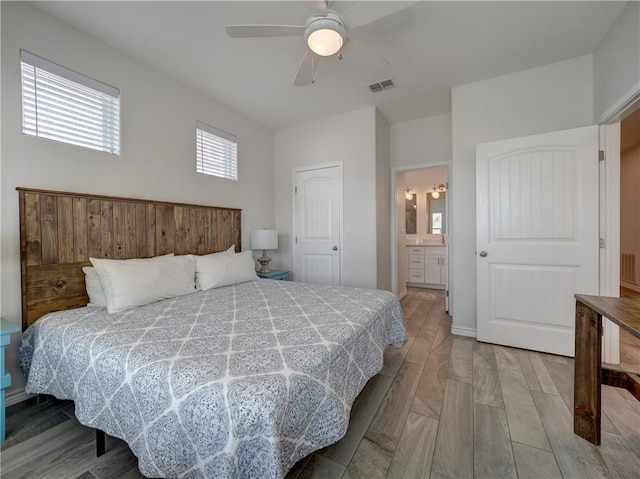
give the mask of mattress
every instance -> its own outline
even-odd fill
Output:
[[[139,469],[147,477],[282,478],[299,459],[340,439],[345,434],[353,402],[368,380],[383,367],[383,352],[390,343],[399,347],[407,341],[398,297],[385,291],[261,279],[168,299],[117,314],[108,314],[105,308],[89,306],[45,315],[24,332],[19,350],[20,362],[27,378],[26,391],[74,400],[76,417],[83,424],[124,440],[139,459]]]

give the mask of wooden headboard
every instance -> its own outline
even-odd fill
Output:
[[[142,258],[171,253],[177,254],[206,254],[224,250],[235,244],[236,252],[241,252],[241,209],[195,205],[22,188],[17,188],[19,195],[22,308],[22,324],[23,330],[48,312],[85,306],[88,302],[82,267],[90,264],[89,257],[117,259]]]

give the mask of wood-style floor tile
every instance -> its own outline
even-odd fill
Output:
[[[504,347],[495,347],[495,352],[501,387],[512,440],[544,450],[550,450],[550,446],[537,409],[523,374],[518,357],[517,350]]]
[[[361,442],[353,458],[344,472],[343,479],[385,479],[389,467],[396,448],[397,440],[381,432],[370,430],[365,436]]]
[[[410,412],[408,416],[387,474],[387,478],[421,478],[426,477],[430,474],[438,429],[438,421],[432,418],[423,416]]]
[[[607,477],[607,469],[597,447],[573,433],[573,414],[560,396],[531,391],[548,435],[552,449],[563,477],[572,478],[586,478],[595,479]]]
[[[515,442],[513,442],[513,450],[519,479],[562,479],[562,475],[552,452],[542,450],[529,446]]]
[[[474,416],[474,476],[480,478],[507,479],[518,479],[512,448],[506,414],[504,409],[483,404],[475,403]]]
[[[410,410],[418,414],[434,418],[439,420],[443,401],[449,363],[449,356],[431,353],[428,357],[411,405]]]
[[[473,342],[473,370],[474,402],[497,407],[504,408],[504,404],[499,376],[496,362],[494,346],[487,343]]]
[[[372,422],[370,429],[383,433],[391,437],[399,438],[412,402],[424,366],[422,365],[405,361],[396,375]]]
[[[433,463],[433,471],[451,478],[465,478],[473,476],[473,455],[474,443],[473,420],[473,390],[472,385],[463,382],[448,380],[446,384],[442,410]]]

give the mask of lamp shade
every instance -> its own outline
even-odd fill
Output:
[[[278,248],[278,234],[276,230],[261,229],[252,231],[251,236],[251,249],[258,250],[273,250]]]
[[[308,19],[305,28],[305,38],[310,49],[319,56],[330,56],[338,52],[341,48],[344,42],[345,34],[345,28],[340,18],[335,12],[327,11],[325,16],[313,16]]]

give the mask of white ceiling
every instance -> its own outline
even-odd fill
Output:
[[[409,5],[394,14],[351,30],[346,33],[388,60],[392,69],[381,78],[367,75],[346,58],[342,62],[334,58],[321,61],[316,71],[315,84],[304,87],[293,87],[293,79],[307,47],[302,37],[243,39],[228,37],[224,25],[250,23],[302,25],[310,13],[304,1],[188,1],[32,2],[36,7],[137,60],[209,96],[219,102],[271,128],[277,129],[376,105],[391,124],[449,112],[451,87],[592,53],[628,2],[602,1],[469,2],[447,1],[392,2]],[[334,1],[330,8],[342,12],[350,7],[366,10],[380,2],[365,0],[361,2]],[[390,78],[394,79],[398,87],[374,94],[369,91],[368,84]]]

